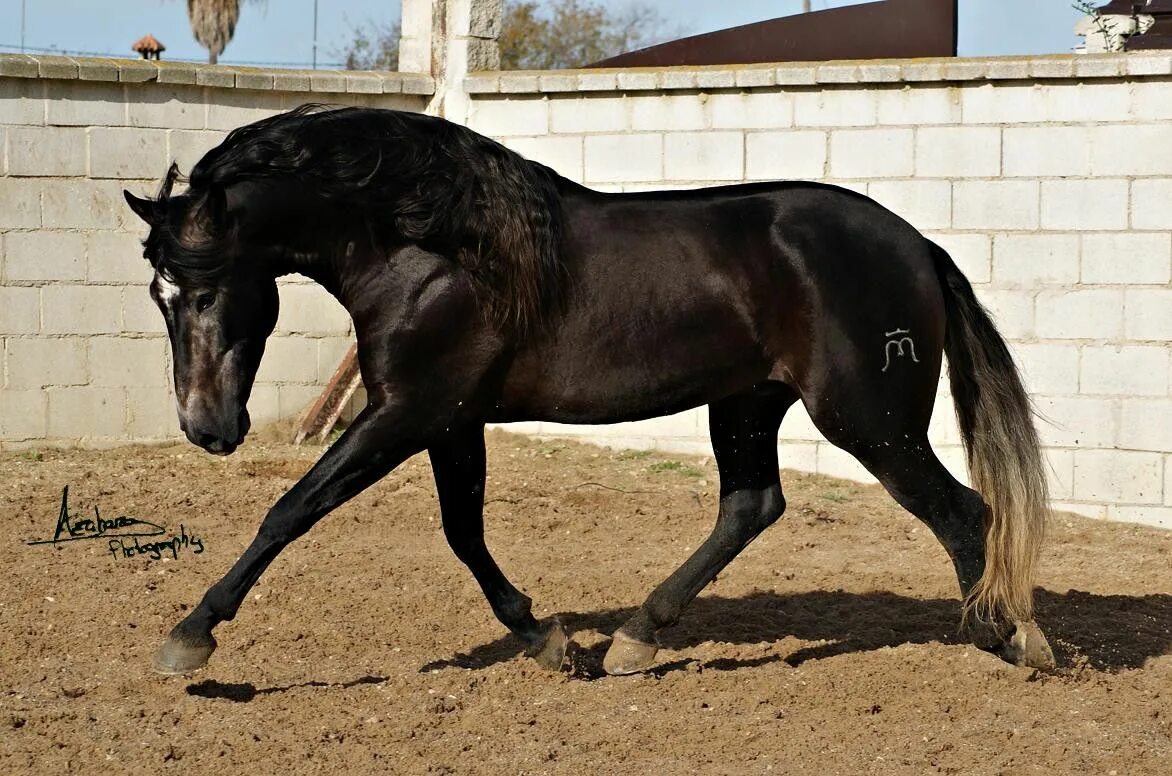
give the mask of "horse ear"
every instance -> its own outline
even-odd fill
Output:
[[[135,214],[150,226],[156,226],[159,222],[159,215],[155,200],[138,197],[125,189],[123,193],[126,201]]]
[[[214,185],[208,189],[199,211],[199,215],[204,224],[204,228],[211,234],[222,234],[227,226],[227,202],[225,190],[222,186]]]
[[[172,162],[165,176],[160,192],[159,199],[165,199],[170,197],[174,184],[181,173],[176,162]]]

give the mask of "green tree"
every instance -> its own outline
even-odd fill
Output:
[[[551,69],[580,67],[605,58],[684,35],[680,28],[672,28],[655,9],[642,2],[636,2],[617,12],[612,12],[600,3],[587,0],[506,0],[500,40],[501,69]],[[353,27],[351,41],[337,52],[349,69],[397,69],[400,26],[396,23],[382,25],[371,23],[364,29]]]

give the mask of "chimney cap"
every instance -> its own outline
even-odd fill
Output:
[[[166,47],[151,34],[147,34],[141,38],[132,45],[132,50],[141,53],[156,53],[165,51]]]

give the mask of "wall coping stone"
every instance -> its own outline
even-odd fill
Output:
[[[435,90],[434,78],[424,74],[383,71],[294,70],[203,64],[189,62],[18,54],[0,54],[0,78],[29,78],[136,83],[180,84],[266,91],[286,91],[331,93],[432,95]]]
[[[1067,54],[995,57],[864,60],[647,68],[623,68],[535,71],[498,71],[473,73],[463,81],[468,94],[521,94],[593,91],[654,91],[856,84],[997,81],[1080,80],[1172,76],[1172,51],[1093,54]]]

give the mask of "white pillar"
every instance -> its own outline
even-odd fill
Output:
[[[401,72],[429,74],[433,74],[432,54],[432,6],[436,4],[436,0],[401,0],[401,18],[400,22],[401,32],[398,68]]]
[[[469,72],[500,69],[498,39],[502,20],[502,0],[402,0],[400,55],[399,66],[401,71],[431,74],[436,81],[436,92],[428,109],[429,113],[442,116],[459,123],[464,123],[467,117],[468,100],[463,87],[463,80]]]

